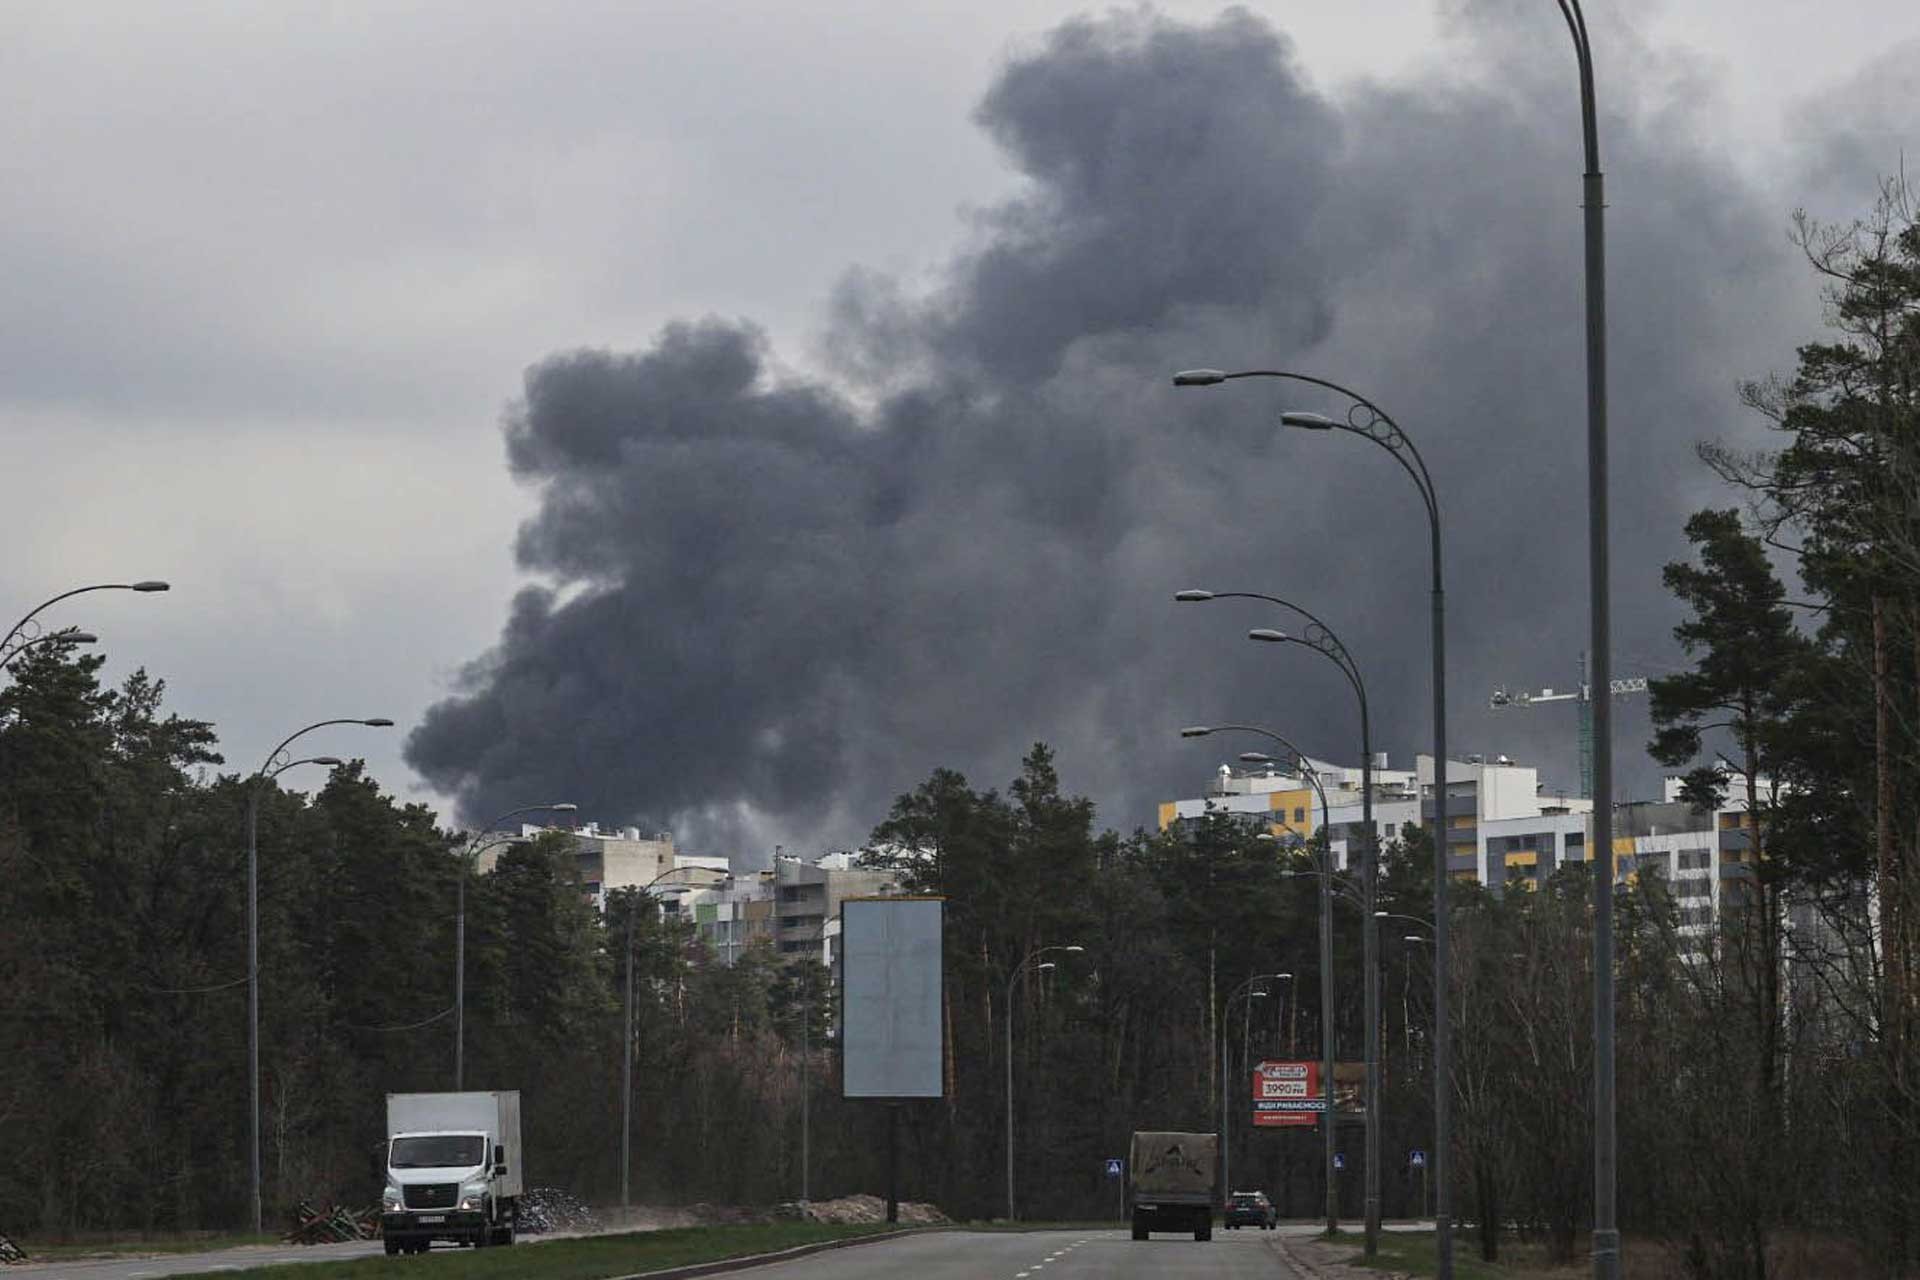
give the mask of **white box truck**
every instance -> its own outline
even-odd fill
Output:
[[[1212,1239],[1212,1207],[1218,1196],[1218,1137],[1212,1133],[1153,1132],[1134,1132],[1130,1152],[1128,1191],[1131,1214],[1132,1240],[1146,1240],[1152,1231],[1192,1233],[1196,1242]]]
[[[436,1239],[479,1247],[513,1244],[524,1177],[518,1091],[488,1092],[387,1094],[386,1186],[383,1193],[381,1217],[386,1254],[425,1252]]]

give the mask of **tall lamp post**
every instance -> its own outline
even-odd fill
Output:
[[[631,1126],[635,1008],[634,967],[634,927],[640,902],[630,902],[626,933],[626,970],[624,1002],[623,1070],[621,1156],[622,1208],[630,1208]],[[713,868],[684,866],[666,869],[637,890],[635,896],[642,900],[653,887],[678,874],[689,872],[705,871],[726,879],[731,877]],[[691,889],[701,886],[687,885],[675,889]]]
[[[312,763],[338,767],[343,761],[327,756],[295,760],[286,751],[292,742],[308,733],[327,726],[349,724],[370,727],[391,727],[394,722],[385,717],[328,719],[311,724],[286,737],[267,757],[264,763],[247,781],[247,841],[248,863],[247,902],[248,940],[248,1021],[251,1223],[254,1234],[262,1233],[259,1038],[258,887],[257,862],[257,832],[260,786],[297,765]]]
[[[1007,1220],[1015,1221],[1014,1096],[1013,989],[1019,978],[1031,968],[1035,971],[1055,968],[1054,962],[1034,963],[1046,955],[1057,953],[1063,954],[1084,952],[1085,948],[1079,943],[1038,947],[1030,950],[1009,975],[1005,988],[1006,1064],[1005,1069],[1006,1091],[1005,1130],[1006,1165],[1005,1170]]]
[[[1332,875],[1330,807],[1324,788],[1308,757],[1283,736],[1263,727],[1241,724],[1224,724],[1209,726],[1190,726],[1180,729],[1182,738],[1195,738],[1228,731],[1252,733],[1273,740],[1292,756],[1291,764],[1311,786],[1320,802],[1322,818],[1319,830],[1321,849],[1321,878],[1319,935],[1323,1037],[1323,1094],[1325,1098],[1324,1151],[1327,1234],[1332,1237],[1338,1230],[1338,1189],[1335,1174],[1336,1137],[1333,1087],[1335,1042],[1334,1035],[1334,996],[1332,946]]]
[[[1593,1273],[1597,1280],[1612,1280],[1620,1274],[1616,1195],[1615,1026],[1613,908],[1611,700],[1604,695],[1611,682],[1606,318],[1605,314],[1604,179],[1600,164],[1593,62],[1580,0],[1557,0],[1575,46],[1578,68],[1585,170],[1583,177],[1589,512],[1590,652],[1592,686],[1604,693],[1590,700],[1593,718],[1592,861],[1594,918],[1594,1194]],[[1436,968],[1445,962],[1437,944]]]
[[[1366,1013],[1365,1054],[1365,1156],[1364,1253],[1369,1257],[1377,1255],[1380,1229],[1380,1049],[1378,1032],[1380,989],[1378,934],[1372,911],[1378,876],[1378,846],[1373,817],[1373,758],[1368,697],[1360,667],[1334,631],[1312,613],[1291,601],[1259,592],[1214,592],[1194,589],[1176,593],[1177,602],[1198,602],[1226,598],[1253,598],[1278,605],[1299,614],[1308,623],[1301,637],[1266,628],[1251,630],[1249,637],[1260,642],[1301,644],[1333,662],[1357,695],[1361,731],[1363,855],[1362,859],[1364,1004]]]
[[[33,620],[41,612],[52,605],[77,595],[101,590],[126,590],[142,593],[153,593],[170,591],[170,584],[160,580],[143,580],[130,583],[102,583],[74,588],[56,595],[38,604],[10,628],[0,640],[0,660],[40,638]],[[18,648],[14,648],[16,640],[21,641]]]
[[[487,835],[508,819],[533,812],[577,812],[577,804],[564,802],[522,806],[498,815],[482,826],[469,841],[462,853],[457,885],[456,917],[454,1091],[459,1092],[464,1088],[464,1008],[465,902],[467,886],[477,855],[484,847],[505,841],[486,841]]]
[[[1436,927],[1434,1065],[1435,1150],[1432,1155],[1436,1193],[1437,1274],[1440,1280],[1452,1279],[1451,1187],[1448,1176],[1450,1131],[1450,1038],[1446,987],[1448,936],[1446,901],[1450,873],[1447,817],[1448,759],[1446,749],[1444,594],[1440,519],[1436,492],[1426,465],[1414,443],[1383,409],[1351,389],[1318,377],[1281,370],[1256,370],[1233,373],[1201,368],[1174,375],[1175,386],[1209,386],[1236,379],[1254,377],[1283,379],[1320,387],[1347,398],[1352,403],[1345,417],[1336,420],[1317,413],[1285,412],[1280,418],[1282,426],[1315,431],[1343,430],[1384,448],[1414,481],[1429,517],[1431,569],[1431,619],[1435,858],[1433,887]]]
[[[1227,1027],[1233,1002],[1244,995],[1246,999],[1245,1009],[1250,1018],[1251,1000],[1266,997],[1269,992],[1250,989],[1256,981],[1289,979],[1292,975],[1284,973],[1256,973],[1249,976],[1230,992],[1222,1008],[1218,1036],[1221,1068],[1220,1139],[1222,1173],[1221,1190],[1223,1198],[1230,1200],[1232,1192],[1231,1169],[1231,1136],[1229,1102],[1231,1072],[1227,1051]],[[1246,1034],[1243,1020],[1243,1059],[1246,1051]]]

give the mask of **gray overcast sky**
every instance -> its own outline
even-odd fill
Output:
[[[531,364],[574,347],[643,351],[673,319],[746,319],[766,330],[774,369],[821,377],[829,298],[850,268],[870,268],[910,294],[936,288],[981,218],[1029,186],[973,115],[1009,64],[1038,57],[1058,22],[1102,10],[1054,1],[625,4],[159,5],[13,1],[0,51],[0,420],[8,511],[0,599],[10,614],[79,581],[157,575],[176,583],[170,597],[89,596],[48,619],[99,631],[115,678],[140,664],[169,681],[173,709],[216,721],[231,768],[250,768],[285,730],[328,715],[392,715],[401,730],[337,732],[314,749],[363,754],[390,789],[448,807],[401,762],[404,735],[498,637],[513,592],[536,576],[515,565],[514,532],[539,504],[507,471],[499,424]],[[1893,167],[1911,140],[1920,10],[1904,0],[1594,2],[1600,89],[1610,108],[1716,157],[1763,219],[1767,263],[1802,309],[1759,325],[1748,357],[1723,383],[1784,364],[1815,313],[1775,234],[1797,203],[1848,215],[1864,206],[1860,172]],[[1566,208],[1579,198],[1572,56],[1552,0],[1345,0],[1248,8],[1290,40],[1304,85],[1331,105],[1554,85]],[[1565,683],[1569,656],[1455,630],[1519,683]],[[1124,798],[1110,823],[1146,820],[1141,791],[1190,795],[1211,759],[1165,780],[1077,779],[1067,751],[1068,783]],[[856,834],[879,813],[808,816],[821,838]],[[1018,756],[988,751],[966,761],[982,785],[1005,780]],[[1168,1],[1155,10],[1178,23],[1213,24],[1221,6]],[[908,783],[946,760],[932,743],[890,783]],[[778,820],[711,830],[778,838]],[[1633,178],[1609,163],[1617,212]],[[1484,158],[1466,151],[1445,162],[1468,172]],[[1554,736],[1515,726],[1522,747]]]

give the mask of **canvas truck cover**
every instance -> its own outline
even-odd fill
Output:
[[[1210,1203],[1215,1197],[1219,1139],[1214,1133],[1136,1132],[1132,1136],[1130,1167],[1134,1199]]]

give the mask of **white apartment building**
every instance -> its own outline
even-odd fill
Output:
[[[646,836],[636,827],[603,830],[596,822],[576,827],[549,827],[523,823],[516,834],[503,834],[479,856],[478,870],[490,873],[501,852],[511,844],[526,842],[551,830],[563,830],[571,837],[583,886],[597,908],[604,911],[608,891],[641,888],[657,882],[656,889],[671,886],[676,880],[693,881],[701,877],[692,876],[661,878],[668,871],[690,867],[728,873],[729,861],[726,857],[683,854],[676,849],[671,831]]]
[[[1592,801],[1544,791],[1535,769],[1504,757],[1470,757],[1448,761],[1448,868],[1454,876],[1503,891],[1509,886],[1532,888],[1566,864],[1588,861]],[[1735,786],[1713,812],[1698,812],[1680,798],[1681,779],[1669,777],[1660,800],[1624,803],[1615,807],[1612,836],[1616,879],[1623,884],[1656,874],[1667,882],[1675,899],[1682,947],[1700,953],[1724,907],[1744,901],[1751,875],[1751,829],[1744,791]],[[1304,777],[1269,766],[1241,767],[1220,765],[1204,796],[1161,804],[1160,829],[1216,811],[1243,815],[1284,841],[1304,841],[1320,823],[1319,799]],[[1374,770],[1374,825],[1380,841],[1393,840],[1407,823],[1432,823],[1433,757],[1421,753],[1413,771],[1393,770],[1381,754]],[[1328,793],[1329,842],[1337,866],[1345,870],[1363,827],[1359,768],[1309,760]]]

